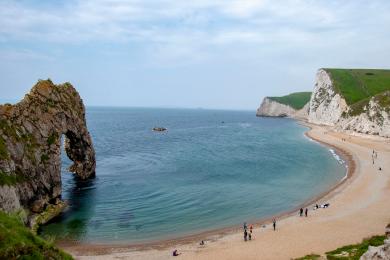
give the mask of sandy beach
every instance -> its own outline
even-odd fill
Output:
[[[334,132],[327,128],[313,125],[307,135],[315,140],[337,148],[349,161],[350,172],[349,177],[326,194],[322,194],[321,197],[309,202],[308,209],[308,217],[299,217],[298,212],[288,213],[277,217],[277,229],[273,231],[271,223],[267,220],[265,229],[259,222],[254,226],[253,241],[244,242],[242,230],[236,228],[221,232],[211,232],[200,236],[145,246],[113,246],[59,244],[64,250],[70,253],[78,259],[166,259],[173,258],[172,251],[176,248],[181,254],[177,259],[289,259],[313,253],[321,254],[344,245],[360,242],[363,238],[378,234],[383,234],[385,226],[390,222],[390,159],[390,141],[374,137],[352,136],[340,133]],[[314,210],[314,204],[330,203],[330,208]],[[372,163],[372,154],[373,148],[378,154],[378,158]],[[201,238],[205,241],[205,245],[200,247],[199,242]],[[380,166],[383,171],[378,171]]]

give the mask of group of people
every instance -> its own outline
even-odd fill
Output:
[[[253,236],[253,226],[252,223],[249,227],[249,231],[248,232],[248,227],[246,222],[245,221],[243,226],[244,232],[244,241],[252,240]],[[273,229],[275,232],[276,228],[276,219],[273,219],[272,226],[273,224]],[[265,227],[265,225],[262,226]]]
[[[306,207],[305,212],[302,207],[301,209],[300,207],[300,217],[304,216],[303,215],[303,211],[305,214],[305,217],[309,216],[308,215],[308,210]]]
[[[248,233],[248,228],[246,222],[245,222],[243,226],[244,230],[244,241],[251,240],[252,240],[253,227],[252,223],[249,227],[249,231]]]

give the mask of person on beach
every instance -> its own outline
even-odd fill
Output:
[[[181,254],[178,252],[179,251],[175,249],[172,254],[174,256],[178,256]]]
[[[303,215],[303,208],[300,208],[300,217],[304,216]]]
[[[251,234],[253,230],[253,225],[251,224],[249,228],[250,232]]]
[[[277,220],[273,219],[273,229],[275,232],[276,228],[276,221]]]
[[[305,217],[309,216],[308,215],[308,209],[306,207],[305,212]]]
[[[205,245],[205,242],[202,240],[200,243],[201,246]]]
[[[244,241],[247,241],[247,236],[248,234],[246,228],[244,231]]]
[[[247,230],[247,223],[245,221],[243,225],[244,230]]]

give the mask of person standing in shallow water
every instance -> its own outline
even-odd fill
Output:
[[[305,212],[305,217],[309,216],[308,215],[308,209],[306,207]]]
[[[273,229],[275,232],[276,228],[276,221],[277,220],[273,219]]]

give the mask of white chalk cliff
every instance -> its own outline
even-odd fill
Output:
[[[257,116],[276,117],[290,117],[297,112],[296,111],[295,109],[287,105],[279,103],[266,97],[262,101],[261,105],[258,109],[256,114]]]
[[[308,115],[309,102],[303,108],[298,110],[291,107],[287,105],[283,104],[280,103],[267,97],[265,97],[257,111],[256,115],[260,117],[289,117],[293,118],[306,119]]]
[[[390,108],[381,106],[377,95],[371,98],[367,105],[364,106],[362,112],[356,115],[351,115],[351,109],[347,104],[345,100],[335,89],[331,77],[327,71],[323,69],[320,69],[317,74],[315,86],[309,104],[309,109],[308,120],[310,123],[334,126],[335,129],[341,131],[353,132],[390,137]],[[390,92],[389,91],[379,94],[381,95],[390,96]]]

